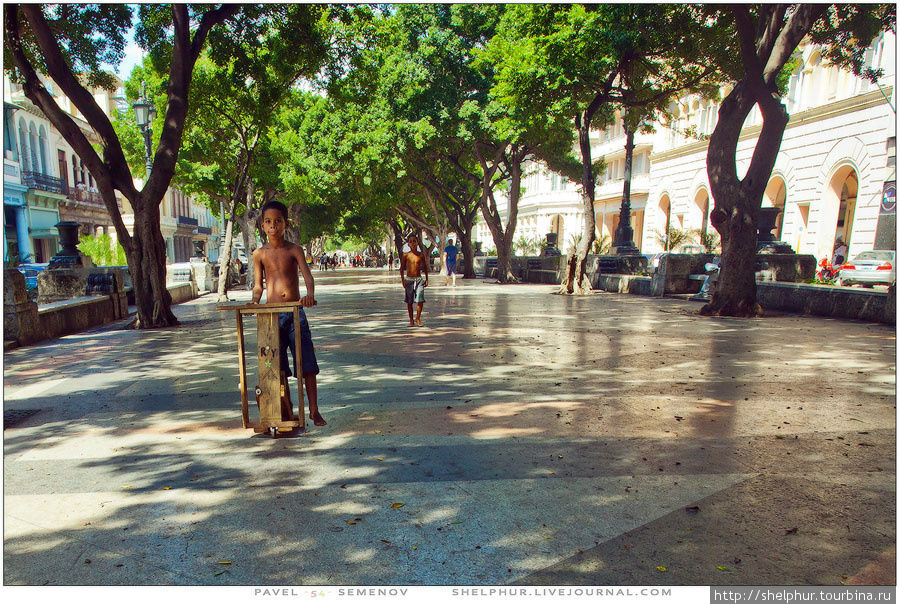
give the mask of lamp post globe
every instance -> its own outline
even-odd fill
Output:
[[[146,128],[150,121],[149,116],[150,104],[141,97],[132,104],[135,113],[135,117],[138,127],[142,129]]]
[[[150,174],[152,166],[152,131],[151,127],[156,115],[156,111],[155,106],[146,99],[144,95],[142,85],[142,96],[132,104],[135,114],[136,122],[142,133],[145,145],[145,155],[146,179],[149,181]]]

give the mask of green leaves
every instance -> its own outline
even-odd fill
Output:
[[[43,14],[61,47],[65,59],[75,73],[83,74],[88,85],[114,90],[114,77],[103,70],[103,64],[118,65],[124,57],[125,35],[131,25],[132,9],[129,5],[119,4],[43,4],[42,9]],[[24,50],[28,59],[38,71],[46,72],[44,58],[38,47],[32,31],[28,27],[20,30]],[[5,40],[4,67],[14,79],[18,78],[11,53]],[[15,5],[8,5],[7,10],[21,10]],[[25,22],[24,16],[20,16],[20,22]]]

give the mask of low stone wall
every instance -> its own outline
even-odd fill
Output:
[[[607,274],[597,273],[592,284],[595,290],[605,291],[615,293],[624,293],[647,296],[652,296],[652,279],[648,276],[616,274]]]
[[[177,304],[196,298],[198,294],[196,284],[192,282],[183,282],[185,283],[167,285],[167,288],[172,299],[172,304]]]
[[[84,296],[88,277],[90,273],[104,274],[110,271],[121,271],[116,268],[93,268],[89,269],[62,269],[42,272],[49,275],[43,279],[48,283],[58,283],[62,286],[55,288],[57,295],[68,288],[79,295],[38,305],[30,300],[26,290],[24,277],[17,269],[6,269],[4,288],[4,340],[21,346],[81,331],[128,317],[128,308],[124,288],[124,279],[116,279],[116,290],[109,294]],[[198,297],[196,284],[192,281],[168,286],[173,305]]]
[[[778,310],[797,313],[896,324],[896,292],[892,289],[886,292],[808,284],[766,282],[757,284],[757,300],[761,307],[767,310]]]
[[[568,256],[515,256],[510,259],[510,272],[524,283],[560,284],[565,276],[568,268]],[[617,274],[632,275],[639,275],[647,271],[648,259],[643,256],[626,256],[589,254],[586,263],[586,272],[590,276],[592,284],[596,283],[599,275]],[[475,257],[475,271],[477,275],[489,278],[496,278],[496,256]]]
[[[697,293],[702,285],[702,280],[690,276],[706,274],[705,264],[714,261],[715,254],[674,254],[670,253],[660,256],[658,267],[652,277],[652,296],[662,296],[669,294],[682,294]],[[816,261],[813,255],[782,254],[757,254],[757,262],[768,266],[757,272],[757,282],[800,282],[812,279],[815,275]]]
[[[689,277],[692,275],[705,274],[705,264],[714,261],[715,254],[674,254],[670,253],[660,256],[658,266],[651,278],[651,295],[659,297],[672,293],[698,293],[703,282]]]
[[[120,315],[116,304],[112,296],[85,296],[77,298],[50,303],[38,307],[39,322],[43,332],[43,339],[50,339],[73,333],[77,333],[93,327],[105,324],[125,317]]]

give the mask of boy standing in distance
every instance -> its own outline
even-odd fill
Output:
[[[401,281],[405,289],[405,300],[408,307],[409,319],[409,326],[413,328],[414,325],[423,326],[421,316],[424,300],[424,289],[428,284],[428,261],[424,253],[420,248],[417,235],[413,233],[408,236],[409,251],[403,254],[400,264],[400,271]],[[413,304],[417,304],[417,312],[414,323],[413,315]]]
[[[459,251],[459,248],[454,245],[454,240],[449,238],[448,244],[444,249],[445,260],[447,269],[447,281],[446,285],[449,286],[452,278],[453,286],[455,286],[457,259]]]
[[[304,307],[316,305],[314,297],[314,280],[301,247],[285,240],[284,236],[288,221],[287,207],[280,202],[272,201],[263,206],[260,224],[267,237],[267,243],[253,252],[254,271],[255,275],[252,299],[253,303],[259,303],[263,292],[263,275],[265,275],[267,303],[300,301]],[[319,413],[317,403],[317,375],[319,371],[307,319],[301,306],[299,310],[300,318],[302,362],[301,369],[308,396],[310,418],[317,427],[327,424]],[[297,374],[293,312],[279,313],[282,384],[287,395],[287,401],[290,405],[290,391],[286,378],[292,376],[287,357],[287,347],[291,350],[294,360],[294,372]],[[298,272],[303,275],[307,296],[300,297]],[[298,375],[298,389],[301,411],[303,394]]]

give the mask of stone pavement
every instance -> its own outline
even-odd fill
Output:
[[[318,306],[308,311],[320,366],[319,405],[329,425],[275,440],[241,428],[234,314],[216,311],[213,295],[174,307],[182,328],[139,332],[100,328],[4,355],[4,414],[18,422],[4,431],[4,583],[8,585],[482,585],[519,584],[666,585],[748,585],[841,584],[865,570],[870,581],[895,582],[893,546],[896,538],[895,329],[884,325],[784,315],[750,320],[699,318],[695,302],[600,293],[582,299],[550,295],[554,287],[462,281],[452,290],[436,277],[426,293],[425,328],[408,328],[398,274],[372,270],[316,273]]]

